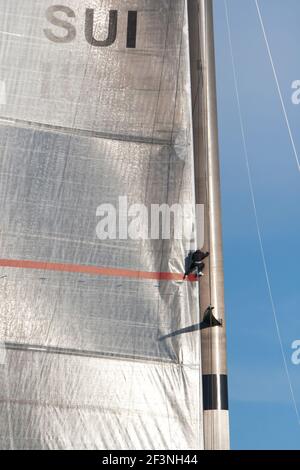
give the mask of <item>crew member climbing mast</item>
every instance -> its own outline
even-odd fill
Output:
[[[197,250],[191,254],[191,261],[185,273],[184,278],[184,279],[195,272],[198,278],[202,276],[204,276],[203,271],[205,267],[205,263],[202,261],[205,259],[209,256],[209,252],[204,253],[200,250]]]

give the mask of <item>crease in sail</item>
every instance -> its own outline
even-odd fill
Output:
[[[200,345],[199,331],[176,336],[169,335],[199,322],[197,285],[179,282],[188,244],[177,240],[98,240],[96,234],[98,204],[107,203],[117,206],[118,197],[126,195],[130,204],[194,204],[192,126],[190,111],[189,48],[185,0],[158,1],[154,0],[109,0],[99,3],[92,0],[64,0],[63,4],[75,14],[67,17],[61,11],[57,17],[70,23],[77,33],[69,43],[54,42],[45,36],[44,29],[51,29],[56,36],[67,32],[47,20],[46,12],[54,3],[49,0],[0,0],[2,40],[0,46],[0,81],[5,84],[5,102],[0,102],[0,202],[2,218],[0,228],[0,259],[41,263],[33,269],[18,266],[0,266],[1,342],[7,345],[4,364],[0,365],[0,448],[33,449],[199,449],[203,447],[202,424]],[[174,277],[166,280],[123,277],[91,276],[84,272],[68,272],[43,269],[42,263],[96,267],[104,266],[113,270],[155,273],[174,273]],[[93,37],[100,41],[110,38],[112,44],[100,47],[85,40],[84,22],[86,9],[95,9]],[[117,29],[108,30],[108,11],[117,11]],[[129,19],[136,31],[128,34]]]

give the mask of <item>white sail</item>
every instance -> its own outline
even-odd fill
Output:
[[[96,233],[98,205],[105,203],[118,206],[119,196],[127,196],[129,204],[194,204],[193,158],[187,5],[185,0],[63,0],[60,6],[51,0],[0,0],[0,79],[3,98],[0,104],[0,206],[1,210],[0,241],[0,333],[7,352],[0,368],[0,447],[19,449],[199,449],[203,447],[202,422],[200,332],[196,327],[187,333],[164,337],[199,323],[198,290],[196,286],[173,279],[163,280],[158,273],[183,273],[187,245],[177,240],[99,240]],[[153,279],[125,276],[128,271],[158,274]],[[92,267],[101,268],[93,274]]]

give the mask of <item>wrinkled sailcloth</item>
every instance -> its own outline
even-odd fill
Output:
[[[202,426],[200,333],[197,328],[187,333],[179,331],[199,323],[197,284],[187,282],[126,276],[126,271],[183,273],[189,240],[155,240],[99,239],[96,230],[99,219],[96,208],[103,203],[118,207],[120,196],[127,196],[129,204],[194,204],[193,154],[187,6],[185,0],[60,0],[75,14],[67,15],[64,10],[51,15],[73,26],[70,30],[48,20],[46,12],[55,2],[48,0],[0,0],[0,214],[0,340],[2,345],[0,371],[0,449],[201,449],[203,445]],[[117,11],[116,39],[111,45],[92,45],[86,39],[85,17],[87,9],[94,10],[93,37],[103,41],[108,37],[109,11]],[[129,11],[138,11],[131,30],[127,31]],[[105,268],[102,273],[81,272],[84,266]],[[49,40],[49,29],[58,39],[70,35],[67,42]],[[111,275],[107,268],[125,271],[125,275]]]

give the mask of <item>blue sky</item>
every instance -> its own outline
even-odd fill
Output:
[[[250,193],[237,107],[223,0],[214,0],[215,35],[217,70],[220,148],[222,183],[226,301],[228,328],[228,342],[232,449],[300,449],[300,425],[297,420],[285,371],[265,276]],[[300,414],[300,366],[293,365],[291,343],[300,337],[300,242],[300,177],[280,102],[254,0],[227,0],[243,119],[257,209],[276,312],[293,388]],[[300,0],[258,0],[261,10],[296,147],[300,155],[300,105],[296,106],[291,101],[293,80],[300,80]]]

